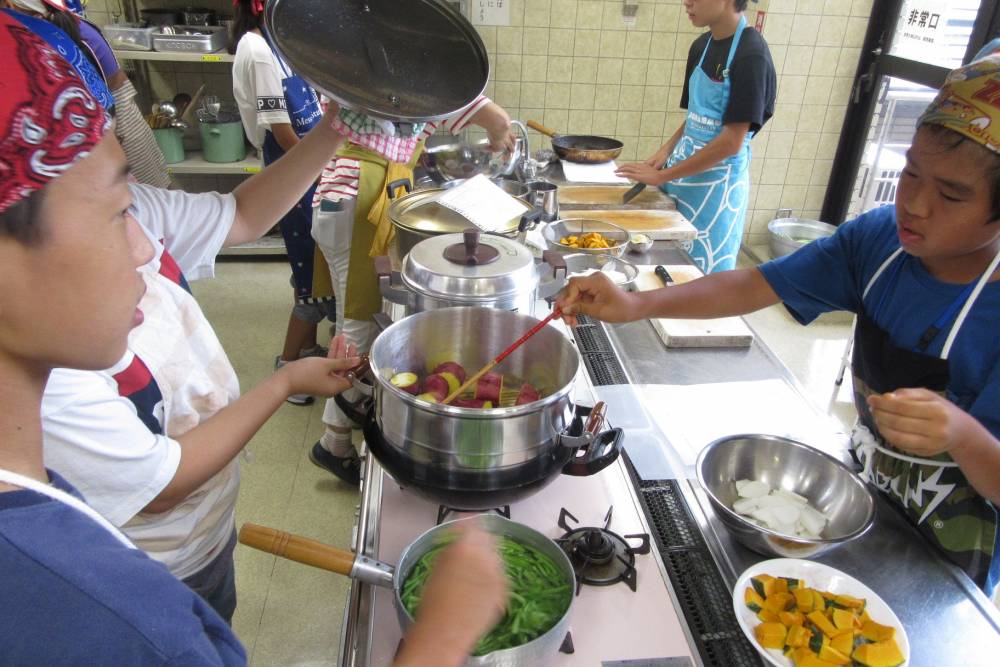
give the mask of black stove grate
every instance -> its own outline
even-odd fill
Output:
[[[592,381],[596,385],[628,384],[629,382],[624,370],[615,353],[608,336],[602,325],[597,321],[585,315],[577,315],[578,325],[572,329],[579,350]]]
[[[675,480],[640,481],[638,485],[645,514],[649,522],[660,554],[704,664],[713,667],[759,667],[762,662],[757,652],[744,635],[732,610],[732,594],[722,577],[701,535]]]

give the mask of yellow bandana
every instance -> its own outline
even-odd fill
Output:
[[[951,72],[937,96],[920,118],[918,125],[926,123],[940,125],[967,137],[993,151],[1000,153],[1000,51],[995,50],[984,57]]]

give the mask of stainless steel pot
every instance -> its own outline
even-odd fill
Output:
[[[543,263],[536,264],[530,249],[514,240],[492,235],[483,236],[475,229],[469,229],[461,234],[447,234],[426,239],[415,245],[403,259],[400,273],[393,272],[389,256],[375,258],[375,268],[382,296],[392,302],[406,307],[405,315],[429,310],[460,306],[492,307],[532,314],[539,300],[552,297],[565,286],[567,271],[563,254],[547,251],[543,254]]]
[[[423,376],[444,361],[456,361],[473,373],[540,321],[532,316],[495,308],[460,307],[431,310],[409,316],[391,325],[376,338],[368,360],[374,384],[368,386],[359,375],[349,374],[356,388],[375,399],[365,418],[365,444],[397,482],[437,502],[458,509],[487,509],[505,505],[536,492],[559,474],[588,475],[600,471],[616,459],[621,449],[622,429],[602,430],[604,409],[593,409],[585,426],[574,408],[573,385],[580,363],[575,347],[555,327],[545,327],[510,355],[496,370],[506,377],[535,385],[543,398],[520,406],[476,409],[427,402],[390,384],[391,376],[409,370]]]
[[[404,633],[414,622],[401,599],[401,589],[417,562],[429,551],[449,541],[456,521],[450,521],[427,530],[405,548],[396,567],[316,541],[266,527],[248,523],[241,526],[238,540],[243,544],[259,550],[350,577],[368,584],[391,589],[398,621]],[[523,645],[467,659],[466,667],[537,666],[548,665],[557,654],[569,629],[573,602],[572,597],[566,611],[558,622],[544,634]],[[494,514],[486,514],[473,519],[463,519],[459,521],[477,520],[484,529],[497,536],[507,537],[534,548],[552,560],[567,584],[576,585],[573,567],[566,553],[551,539],[529,527]]]
[[[395,231],[394,237],[390,245],[389,254],[394,266],[400,266],[404,256],[423,240],[444,234],[461,233],[471,226],[470,221],[458,213],[438,203],[437,199],[447,190],[443,188],[435,188],[413,191],[410,182],[404,178],[387,184],[387,188],[391,202],[388,213]],[[511,219],[498,233],[509,238],[513,238],[526,229],[529,221],[524,218],[531,212],[531,207],[522,200],[518,200],[522,206],[524,213]],[[402,187],[409,193],[398,198],[395,194],[396,190]]]

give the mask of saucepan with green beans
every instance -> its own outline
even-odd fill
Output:
[[[505,614],[499,623],[478,642],[467,666],[546,665],[557,654],[569,628],[570,615],[575,589],[575,577],[569,558],[553,540],[529,527],[494,514],[477,516],[480,525],[498,538],[498,546],[507,574],[510,590]],[[423,588],[438,554],[453,538],[454,520],[427,530],[404,549],[396,567],[318,542],[254,524],[244,524],[239,533],[239,541],[246,545],[296,561],[349,576],[366,583],[393,589],[397,616],[404,633],[413,621],[419,608]]]

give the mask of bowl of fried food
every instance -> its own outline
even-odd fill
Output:
[[[599,220],[586,218],[568,218],[555,221],[543,227],[542,234],[549,249],[567,253],[610,254],[620,258],[628,247],[629,234],[626,230],[614,224]]]

